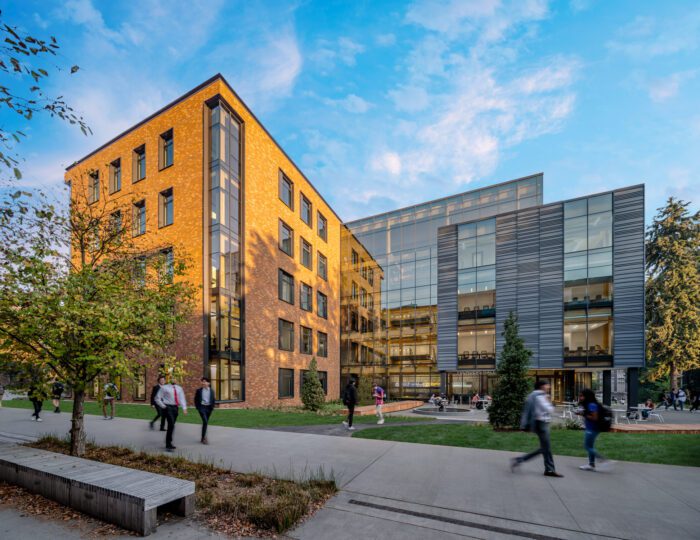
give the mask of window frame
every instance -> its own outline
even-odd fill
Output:
[[[287,255],[292,258],[294,258],[294,229],[281,219],[279,219],[278,234],[278,249]],[[290,252],[286,251],[282,246],[282,240],[281,233],[283,228],[287,229],[290,233],[290,243],[289,241],[290,248]]]
[[[100,176],[99,171],[100,170],[96,169],[88,172],[89,185],[88,183],[88,204],[94,204],[100,200]]]
[[[313,354],[314,347],[313,332],[312,328],[300,324],[300,332],[299,336],[300,340],[299,345],[299,350],[300,354],[311,355]],[[303,348],[305,332],[308,338],[308,349]]]
[[[300,190],[300,217],[302,222],[303,222],[311,228],[313,228],[313,204],[309,198],[307,197]],[[304,213],[304,202],[308,203],[308,213],[309,221],[305,221],[303,213]]]
[[[158,227],[163,228],[172,225],[174,221],[174,195],[173,188],[171,187],[164,190],[159,193],[158,220]],[[166,209],[168,193],[170,198],[171,215],[171,219],[170,223],[166,223],[167,214]]]
[[[132,150],[132,184],[134,184],[144,180],[146,177],[146,170],[147,166],[146,157],[146,143],[138,146]],[[143,176],[139,177],[139,166],[140,156],[143,156]]]
[[[321,212],[317,210],[317,235],[323,240],[327,243],[328,231],[328,221],[325,217]],[[321,229],[321,223],[325,226]],[[323,234],[320,233],[323,230]]]
[[[147,230],[146,200],[145,198],[132,203],[132,237],[137,237],[146,234]],[[136,218],[139,218],[140,209],[143,209],[143,231],[136,228],[138,223],[140,226],[141,220]]]
[[[278,270],[278,298],[283,301],[291,305],[294,305],[295,299],[294,300],[295,292],[294,294],[295,284],[295,279],[293,275],[280,268]],[[283,289],[282,289],[285,277],[287,278],[291,278],[291,301],[284,298],[282,293]]]
[[[122,187],[122,175],[121,158],[117,158],[109,163],[109,193],[110,195],[121,191]],[[115,178],[117,177],[116,173],[118,170],[118,186],[116,186]]]
[[[278,399],[292,399],[295,397],[294,386],[294,368],[283,368],[279,367],[278,370]],[[289,379],[289,388],[284,390],[289,390],[289,394],[282,392],[282,373],[284,372],[288,375],[292,375]]]
[[[304,282],[300,282],[300,308],[301,310],[313,313],[313,287]],[[303,299],[305,298],[304,291],[305,286],[309,290],[308,300],[309,298],[308,308],[304,307]]]
[[[279,318],[278,321],[278,349],[282,351],[290,352],[294,352],[294,346],[295,332],[294,323],[285,319]],[[291,324],[291,330],[290,349],[283,348],[282,343],[282,333],[283,323]]]
[[[300,235],[300,264],[310,270],[313,270],[313,245]],[[308,247],[308,256],[309,260],[307,265],[304,261],[306,252],[305,247]]]
[[[327,258],[324,254],[317,250],[316,258],[317,260],[317,275],[326,281],[328,281],[328,262]],[[321,263],[322,259],[323,261],[324,273],[321,272]]]
[[[170,128],[159,135],[159,150],[158,154],[159,158],[159,172],[170,167],[174,164],[174,129]],[[168,143],[170,143],[170,150],[171,148],[170,156],[171,162],[167,163],[168,152],[167,154]]]
[[[316,307],[316,312],[319,317],[326,319],[328,319],[328,296],[321,292],[317,290],[316,301],[317,306]],[[324,308],[323,313],[320,311],[322,304]],[[322,297],[324,300],[322,303],[320,300]]]
[[[317,339],[316,356],[323,358],[328,358],[328,333],[320,331],[317,331]],[[320,347],[321,341],[321,336],[323,336],[325,345],[324,344],[324,349],[323,354]]]
[[[289,208],[293,211],[294,209],[294,182],[279,168],[278,179],[278,198]],[[282,198],[282,186],[283,182],[288,184],[290,192],[289,199],[289,203]]]

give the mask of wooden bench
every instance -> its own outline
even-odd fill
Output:
[[[67,506],[145,536],[154,532],[157,526],[157,508],[165,507],[178,515],[189,516],[194,510],[194,500],[195,486],[194,482],[152,473],[17,445],[0,443],[0,479],[12,484],[18,485]]]

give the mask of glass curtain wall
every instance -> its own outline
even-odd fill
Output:
[[[437,231],[439,227],[492,217],[499,213],[536,206],[542,202],[542,177],[532,177],[486,188],[348,223],[341,237],[341,369],[343,377],[354,375],[368,376],[384,384],[390,398],[412,398],[427,399],[433,393],[440,392],[440,374],[437,369]],[[360,271],[363,265],[373,270],[374,285],[370,287]],[[363,313],[375,320],[363,327]],[[361,295],[366,297],[365,303],[374,307],[370,310],[361,306]],[[481,343],[470,350],[490,350]],[[487,274],[482,274],[482,284],[487,282]],[[364,295],[360,291],[364,287],[367,291]]]
[[[210,200],[211,208],[210,227],[211,271],[209,337],[209,361],[210,377],[218,399],[224,401],[234,401],[243,399],[243,379],[241,335],[243,320],[241,307],[240,206],[241,180],[241,125],[235,116],[221,103],[210,106]]]
[[[611,366],[613,362],[613,287],[612,264],[612,194],[598,196],[564,203],[564,249],[565,253],[564,270],[564,365],[568,367]]]

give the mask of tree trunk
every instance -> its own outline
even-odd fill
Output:
[[[71,455],[76,456],[82,456],[85,451],[85,446],[86,436],[84,428],[84,408],[85,390],[74,390],[73,409],[71,423],[70,437]]]
[[[669,379],[670,389],[673,390],[676,386],[677,388],[677,379],[678,375],[677,368],[675,362],[671,362],[669,366]]]

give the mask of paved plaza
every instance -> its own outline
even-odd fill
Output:
[[[582,458],[556,457],[557,469],[565,475],[564,479],[543,478],[541,462],[533,460],[514,474],[508,469],[509,452],[436,446],[264,430],[210,427],[210,446],[198,444],[199,425],[178,424],[175,439],[179,455],[204,460],[241,472],[262,472],[288,478],[299,478],[322,471],[335,477],[342,491],[311,519],[287,535],[294,539],[353,538],[411,539],[440,538],[531,538],[554,539],[605,538],[643,539],[696,538],[700,525],[700,500],[697,496],[700,474],[697,468],[619,462],[611,473],[586,473],[578,470]],[[107,421],[95,416],[85,417],[89,438],[102,445],[117,444],[159,453],[163,447],[162,433],[150,431],[144,421],[121,419]],[[0,408],[0,440],[17,441],[43,434],[66,435],[69,425],[69,415],[46,414],[44,423],[31,422],[27,410]]]

